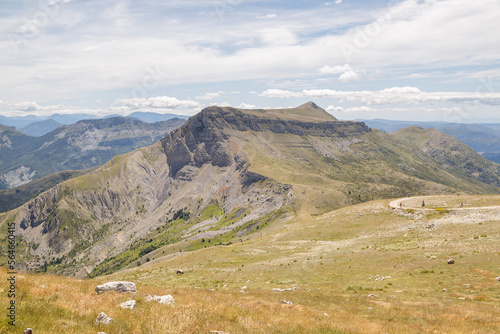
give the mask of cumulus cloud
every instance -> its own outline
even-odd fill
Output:
[[[424,85],[422,73],[431,73],[438,68],[443,74],[455,74],[454,87],[471,87],[477,79],[470,75],[472,64],[480,79],[485,71],[496,67],[500,50],[500,34],[490,33],[500,29],[498,15],[500,4],[498,0],[471,1],[467,0],[433,1],[401,0],[390,6],[378,3],[373,6],[343,6],[347,1],[331,0],[323,5],[319,3],[280,9],[267,3],[256,6],[250,2],[244,2],[250,11],[239,11],[229,5],[223,23],[218,15],[202,15],[200,20],[191,20],[199,13],[214,13],[213,1],[180,0],[161,2],[161,8],[172,9],[171,19],[166,20],[156,1],[141,7],[140,15],[125,7],[114,17],[117,2],[91,0],[83,2],[73,1],[66,6],[61,5],[70,0],[50,0],[49,4],[58,2],[62,10],[35,36],[31,36],[29,26],[23,26],[15,33],[25,14],[23,6],[9,8],[9,13],[0,19],[0,33],[6,37],[0,43],[0,72],[2,76],[0,87],[3,99],[32,100],[42,103],[53,103],[65,97],[75,101],[91,94],[111,100],[122,92],[141,87],[203,83],[208,91],[212,82],[240,82],[233,89],[242,89],[246,83],[253,84],[261,80],[292,80],[296,78],[312,78],[300,87],[309,87],[320,74],[336,73],[340,82],[351,82],[365,78],[365,74],[380,70],[385,84],[392,79],[397,86],[393,73]],[[370,94],[353,92],[353,100],[367,99],[367,103],[398,99],[398,93],[389,92]],[[437,99],[436,95],[423,92],[413,94],[416,101]],[[426,87],[445,91],[447,83],[429,80]],[[351,46],[350,61],[340,46]],[[78,24],[69,26],[60,22],[74,22],[73,17],[79,17]],[[162,69],[151,74],[147,68],[153,66]],[[480,98],[485,103],[496,103],[495,99]],[[244,90],[259,89],[257,84]],[[403,93],[405,101],[409,94]],[[248,12],[259,13],[248,16]],[[415,78],[408,78],[414,72]]]
[[[361,75],[352,68],[349,64],[332,66],[326,65],[322,67],[318,70],[320,74],[327,75],[336,75],[340,74],[338,80],[342,82],[350,82],[357,81],[361,79]]]
[[[126,109],[133,110],[153,110],[157,112],[165,111],[170,112],[174,111],[177,112],[182,112],[186,114],[192,114],[198,111],[202,107],[198,102],[189,100],[180,100],[174,97],[164,96],[157,96],[159,97],[145,98],[140,98],[118,99],[115,101],[114,106],[122,111]]]
[[[339,76],[339,81],[344,82],[350,82],[357,81],[361,79],[361,76],[357,73],[351,70],[352,71],[348,71]]]
[[[45,116],[49,116],[56,113],[63,114],[68,114],[83,113],[87,114],[104,116],[107,112],[101,109],[93,109],[91,110],[83,108],[77,108],[69,106],[63,104],[53,105],[40,105],[37,103],[32,101],[14,102],[4,102],[0,101],[0,113],[5,116],[12,117],[33,115],[42,117]]]
[[[332,66],[326,65],[321,68],[318,70],[320,74],[326,74],[335,75],[344,73],[348,71],[352,71],[353,70],[352,67],[348,64],[347,64],[340,66],[341,65]]]
[[[61,110],[62,109],[70,109],[62,105],[53,105],[41,106],[35,102],[31,101],[26,101],[14,103],[9,103],[0,101],[0,110],[10,112],[15,114],[22,115],[29,113],[33,113],[35,114]]]
[[[258,109],[258,107],[256,105],[244,103],[241,103],[238,107],[238,108],[243,109]]]
[[[486,105],[500,105],[500,93],[493,92],[491,93],[487,92],[483,93],[477,92],[424,92],[416,87],[393,87],[377,91],[341,91],[326,89],[305,90],[298,92],[276,89],[268,89],[259,95],[271,98],[296,98],[300,97],[313,98],[334,98],[354,102],[360,102],[366,105],[385,105],[408,104],[434,103],[441,102],[464,103],[478,103]]]

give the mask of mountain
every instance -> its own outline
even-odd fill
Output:
[[[86,170],[57,172],[14,188],[0,190],[0,213],[9,211],[20,206],[47,190],[62,182],[75,177],[80,176],[92,171],[92,169]]]
[[[92,277],[145,263],[154,254],[172,255],[211,246],[236,243],[261,234],[275,233],[295,221],[308,221],[316,216],[334,209],[377,199],[414,195],[471,193],[482,194],[499,193],[500,166],[485,159],[452,137],[436,132],[428,133],[415,127],[393,134],[371,129],[362,122],[338,121],[312,102],[297,108],[281,110],[247,110],[225,107],[209,107],[192,117],[181,127],[167,134],[160,142],[114,158],[96,171],[61,183],[17,209],[0,215],[1,224],[14,223],[21,240],[17,254],[26,269]]]
[[[373,120],[363,120],[368,126],[387,132],[393,132],[411,126],[417,126],[425,129],[429,128],[433,128],[450,135],[460,140],[489,160],[500,163],[500,124],[492,123],[475,124],[459,123],[435,122],[419,122],[395,121],[379,119]]]
[[[12,127],[19,128],[26,126],[34,122],[37,122],[43,120],[42,118],[33,115],[13,117],[8,117],[1,115],[0,116],[0,125],[8,126]]]
[[[51,132],[52,131],[63,125],[63,124],[56,121],[52,119],[47,119],[47,120],[31,123],[19,129],[19,131],[27,135],[35,137],[39,137]]]
[[[58,113],[48,116],[48,119],[50,119],[62,124],[66,125],[73,124],[77,122],[82,120],[99,119],[99,117],[94,115],[86,114],[82,113],[70,114],[56,114]]]
[[[184,120],[177,119],[149,124],[137,120],[119,117],[115,118],[90,120],[83,120],[73,124],[59,127],[55,130],[40,137],[31,137],[5,126],[0,126],[0,189],[15,187],[58,171],[84,169],[103,164],[116,155],[126,153],[143,146],[149,145],[157,141],[167,133],[183,124]]]
[[[156,122],[169,120],[175,118],[183,119],[187,119],[189,118],[188,116],[173,114],[163,114],[151,112],[135,112],[128,115],[126,116],[130,118],[135,118],[148,123],[152,123]]]
[[[52,120],[58,123],[62,124],[67,125],[75,123],[80,120],[89,119],[97,119],[98,117],[94,115],[87,114],[81,113],[76,114],[55,114],[48,116],[38,116],[34,115],[20,116],[15,116],[9,117],[0,115],[0,124],[7,126],[13,126],[19,129],[27,126],[31,124],[43,121]]]
[[[100,119],[99,117],[95,115],[82,113],[70,114],[56,114],[58,113],[47,116],[38,116],[34,115],[9,117],[0,115],[0,125],[13,126],[17,129],[21,129],[20,131],[29,135],[40,136],[37,134],[33,134],[28,131],[34,130],[29,128],[25,131],[21,130],[27,127],[34,123],[45,122],[35,126],[39,127],[44,124],[47,126],[53,126],[57,123],[61,125],[68,125],[73,124],[81,120]],[[175,118],[187,120],[189,117],[184,115],[170,114],[163,114],[151,112],[135,112],[125,117],[137,119],[147,123],[152,123],[169,120]],[[107,118],[123,117],[115,114],[113,115],[108,115],[101,118]],[[50,132],[45,130],[46,132],[40,135]],[[52,130],[56,128],[55,126]]]

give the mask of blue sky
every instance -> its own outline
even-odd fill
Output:
[[[127,0],[40,0],[35,1],[3,0],[0,14],[0,115],[48,115],[54,113],[129,114],[137,110],[192,115],[206,106],[217,105],[252,108],[288,108],[312,100],[340,119],[381,118],[405,120],[470,122],[480,119],[500,119],[500,19],[500,1],[438,0],[377,1],[335,0],[330,1],[234,0]]]

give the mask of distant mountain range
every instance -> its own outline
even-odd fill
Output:
[[[16,187],[55,172],[70,170],[80,170],[104,164],[116,155],[127,153],[135,149],[152,144],[163,138],[166,134],[182,125],[186,121],[178,118],[152,123],[147,123],[134,118],[115,117],[103,119],[81,120],[74,124],[59,126],[54,130],[40,137],[29,136],[7,126],[0,125],[0,189]],[[49,120],[48,126],[54,123]]]
[[[98,117],[91,114],[77,113],[79,114],[55,114],[45,117],[33,115],[8,117],[0,115],[0,125],[12,127],[25,134],[36,137],[42,136],[54,130],[58,127],[64,125],[70,125],[82,120],[93,119],[101,119]],[[136,119],[148,123],[152,123],[169,120],[174,118],[183,119],[188,119],[190,116],[171,114],[164,114],[149,112],[135,112],[125,117]],[[109,115],[102,118],[104,119],[108,118],[123,117],[119,115]]]
[[[27,135],[35,137],[39,137],[51,132],[52,131],[63,125],[63,124],[58,122],[53,119],[49,119],[45,120],[32,123],[29,124],[17,130]]]
[[[500,163],[500,123],[488,123],[474,124],[458,123],[436,122],[399,121],[386,120],[382,119],[374,119],[372,120],[360,120],[369,126],[387,132],[393,132],[411,126],[418,126],[425,129],[433,128],[456,138],[468,145],[468,146],[488,159],[495,162]]]

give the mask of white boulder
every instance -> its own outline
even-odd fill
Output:
[[[131,282],[123,281],[116,281],[112,282],[108,282],[98,286],[95,289],[96,293],[99,294],[108,291],[115,291],[123,293],[127,292],[131,292],[133,293],[137,292],[135,283]]]

